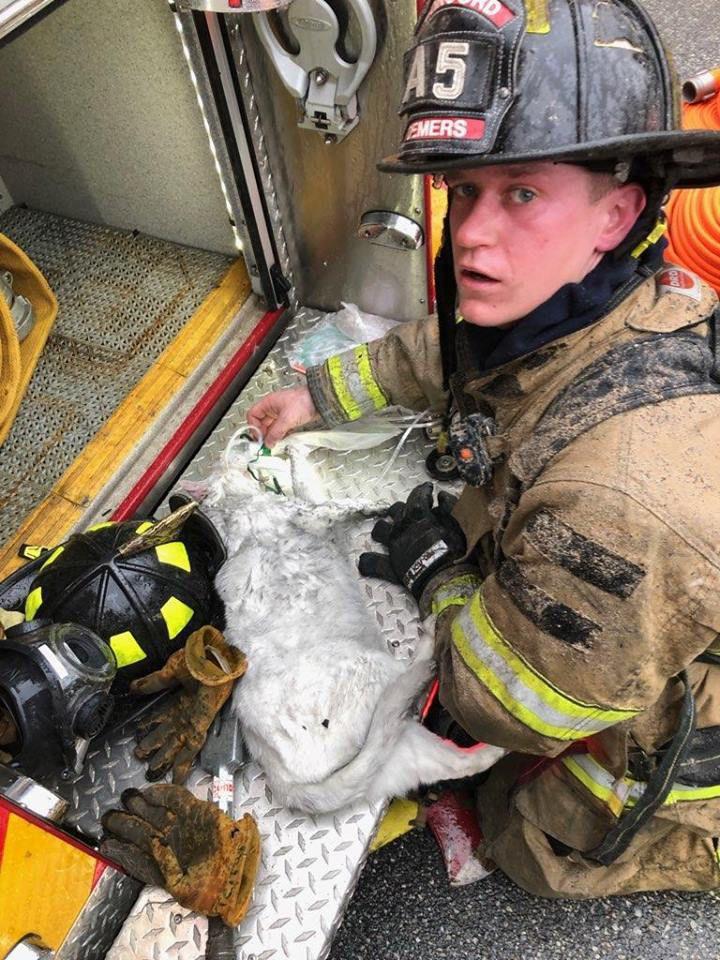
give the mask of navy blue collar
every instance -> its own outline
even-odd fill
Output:
[[[555,294],[510,328],[503,329],[479,327],[463,321],[465,339],[473,358],[473,367],[483,372],[503,365],[521,356],[534,352],[553,340],[566,336],[591,324],[603,316],[609,303],[640,267],[647,273],[660,268],[667,243],[664,239],[651,246],[638,260],[628,255],[618,260],[608,253],[593,270],[579,283],[570,283],[560,288]]]

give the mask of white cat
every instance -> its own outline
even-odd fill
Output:
[[[408,714],[433,674],[432,641],[427,635],[420,638],[412,664],[392,657],[374,616],[362,599],[359,576],[348,555],[349,523],[377,512],[352,500],[312,504],[261,489],[245,468],[257,444],[232,443],[232,458],[206,484],[203,509],[218,527],[229,555],[215,582],[226,607],[226,638],[247,653],[248,671],[235,688],[233,703],[249,752],[263,769],[277,802],[312,813],[335,810],[362,798],[372,802],[401,795],[422,784],[472,775],[488,768],[506,752],[491,745],[471,752],[457,749],[422,726]]]

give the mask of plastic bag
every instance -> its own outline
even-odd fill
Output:
[[[292,368],[302,373],[309,367],[320,364],[329,357],[347,350],[356,345],[380,338],[400,322],[361,311],[356,305],[343,303],[340,311],[330,314],[317,324],[288,351],[288,360]]]

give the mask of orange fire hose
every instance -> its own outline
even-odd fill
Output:
[[[720,292],[720,187],[675,190],[672,194],[666,210],[668,222],[668,240],[667,259],[691,270]],[[720,68],[702,73],[686,83],[683,88],[684,97],[694,102],[686,102],[683,107],[683,128],[688,129],[705,129],[720,130]]]

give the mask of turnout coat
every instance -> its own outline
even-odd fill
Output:
[[[720,627],[720,386],[714,378],[712,324],[716,295],[685,270],[663,267],[595,323],[491,371],[478,373],[459,324],[456,369],[449,386],[460,412],[479,410],[495,419],[496,431],[486,442],[495,470],[484,487],[465,487],[454,512],[468,539],[468,560],[438,574],[426,589],[420,607],[435,616],[441,701],[473,737],[513,750],[478,789],[487,856],[526,889],[543,895],[585,897],[652,889],[707,889],[720,885],[716,837],[720,836],[720,665],[713,651]],[[444,407],[438,321],[433,317],[400,325],[384,338],[340,355],[308,371],[308,384],[319,412],[330,427],[394,403],[417,409]],[[640,810],[648,781],[654,785],[655,802],[632,831],[625,828]],[[675,762],[660,769],[674,745]],[[606,841],[614,828],[623,841]]]

